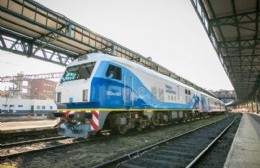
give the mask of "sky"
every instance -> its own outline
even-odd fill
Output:
[[[130,49],[146,57],[151,57],[153,61],[163,66],[182,77],[208,90],[233,90],[233,87],[221,64],[215,51],[190,1],[191,0],[54,0],[36,0],[36,1],[52,10],[62,14],[81,25]],[[26,74],[32,74],[52,72],[59,72],[64,71],[64,67],[24,56],[17,55],[0,50],[0,76],[15,75],[19,72]],[[0,84],[2,90],[5,84]]]

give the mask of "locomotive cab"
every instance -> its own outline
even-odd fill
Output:
[[[88,102],[89,98],[89,96],[90,78],[96,63],[97,62],[90,62],[82,64],[67,67],[65,72],[58,85],[56,89],[56,102],[59,103],[67,103],[84,102]]]
[[[90,127],[89,120],[92,119],[92,112],[82,111],[89,106],[93,106],[90,101],[90,87],[95,68],[97,65],[97,61],[93,59],[89,59],[87,54],[79,58],[70,64],[66,69],[59,83],[56,88],[56,98],[55,98],[57,106],[58,112],[54,114],[56,118],[59,117],[59,123],[55,126],[59,128],[58,134],[70,137],[88,137],[88,130],[92,129]]]

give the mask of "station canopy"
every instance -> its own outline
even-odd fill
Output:
[[[49,9],[42,5],[32,0],[28,1],[22,0],[0,0],[0,49],[43,60],[62,65],[66,65],[76,58],[82,55],[93,52],[100,52],[109,53],[115,56],[123,57],[132,61],[140,64],[179,81],[196,89],[215,97],[212,93],[204,89],[176,74],[170,71],[164,67],[154,62],[150,59],[119,44],[92,31],[85,27],[69,19],[65,16]]]
[[[236,92],[239,101],[246,101],[253,100],[260,95],[260,44],[259,33],[260,7],[259,0],[190,0],[201,21],[207,33],[230,80]]]

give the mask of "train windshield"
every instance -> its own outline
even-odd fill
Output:
[[[95,65],[95,62],[91,62],[91,63],[84,64],[70,67],[67,67],[67,68],[64,75],[63,76],[61,80],[61,84],[63,82],[75,80],[84,79],[90,78],[92,72]]]

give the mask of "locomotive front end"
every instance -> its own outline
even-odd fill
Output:
[[[99,112],[93,109],[95,108],[96,104],[89,101],[90,96],[90,92],[91,80],[92,76],[96,63],[95,61],[83,60],[79,59],[67,67],[65,72],[59,83],[56,88],[56,95],[57,113],[53,114],[58,118],[58,124],[54,127],[58,128],[58,134],[63,136],[70,137],[86,138],[93,132],[98,131],[98,120]]]

